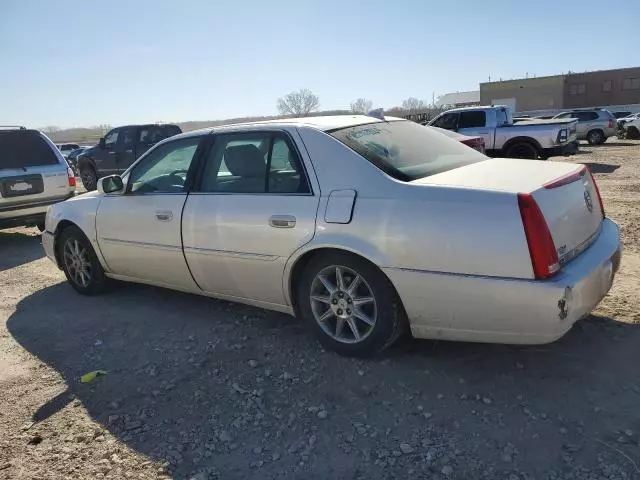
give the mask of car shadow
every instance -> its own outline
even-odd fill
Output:
[[[40,235],[33,234],[38,230],[32,229],[13,229],[11,230],[0,230],[0,272],[36,260],[45,256],[42,246]]]
[[[620,165],[605,164],[601,163],[593,162],[580,162],[587,167],[592,173],[601,174],[611,173],[620,168]]]
[[[636,367],[640,328],[595,315],[580,322],[559,342],[538,346],[514,346],[426,341],[406,339],[382,356],[368,360],[347,359],[321,349],[299,321],[286,315],[142,285],[127,285],[99,297],[80,297],[66,284],[56,284],[24,298],[8,320],[7,329],[20,345],[61,374],[67,388],[29,414],[36,423],[56,414],[74,399],[80,400],[91,417],[127,445],[154,460],[169,462],[168,470],[179,479],[207,469],[226,473],[220,478],[262,478],[249,464],[282,456],[271,478],[291,478],[290,465],[298,465],[299,455],[293,447],[305,432],[316,432],[319,452],[335,456],[335,439],[352,433],[354,420],[364,418],[371,427],[382,432],[393,427],[398,415],[407,415],[418,423],[434,422],[433,436],[452,422],[463,422],[480,410],[496,420],[475,425],[474,435],[485,435],[488,442],[505,436],[505,429],[533,434],[522,425],[522,411],[543,412],[549,422],[535,428],[548,441],[556,441],[558,425],[582,425],[585,432],[609,429],[605,416],[592,416],[593,408],[618,414],[636,411],[640,382]],[[335,464],[317,461],[307,478],[337,478]],[[339,453],[342,474],[358,467],[357,460]],[[85,385],[78,380],[83,373],[99,369],[108,373]],[[457,441],[464,450],[465,429],[447,435],[462,435]],[[330,417],[322,423],[320,410]]]

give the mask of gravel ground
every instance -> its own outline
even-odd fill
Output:
[[[320,349],[295,319],[276,313],[140,285],[122,285],[113,292],[96,298],[79,297],[63,280],[63,275],[43,255],[38,234],[33,228],[0,231],[0,479],[126,478],[227,479],[241,478],[330,479],[414,478],[435,479],[640,479],[640,378],[638,367],[640,336],[640,142],[612,140],[599,148],[583,146],[583,152],[567,161],[587,162],[596,173],[609,215],[621,224],[625,245],[622,266],[611,293],[593,315],[581,322],[563,339],[551,345],[528,347],[404,340],[382,357],[367,361],[346,359]],[[100,368],[109,373],[85,385],[78,376]]]

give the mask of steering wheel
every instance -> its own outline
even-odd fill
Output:
[[[168,179],[176,184],[181,185],[183,185],[186,179],[187,174],[189,170],[183,169],[179,169],[181,170],[176,170],[172,172],[168,175]]]

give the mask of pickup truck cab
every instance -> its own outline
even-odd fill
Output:
[[[165,124],[148,124],[146,125],[133,125],[118,127],[113,129],[100,139],[99,144],[78,155],[77,164],[81,179],[86,190],[91,191],[96,189],[98,179],[105,176],[122,173],[130,166],[144,153],[161,140],[183,132],[177,125]]]
[[[553,120],[523,120],[515,123],[510,109],[505,106],[482,106],[453,109],[445,112],[432,120],[428,125],[454,131],[467,136],[480,136],[484,138],[486,153],[490,156],[531,159],[546,159],[553,156],[564,156],[576,153],[578,146],[576,134],[577,120],[572,118]]]

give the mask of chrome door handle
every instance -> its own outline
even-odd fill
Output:
[[[133,150],[132,149],[128,149],[127,151],[126,149],[126,153],[133,153]]]
[[[296,223],[296,217],[289,215],[274,215],[269,218],[269,225],[276,228],[291,228],[295,227]]]
[[[108,154],[110,155],[114,155],[117,153],[114,151],[109,151]]]
[[[171,221],[173,217],[173,213],[170,211],[157,211],[155,214],[157,220],[162,221]]]

